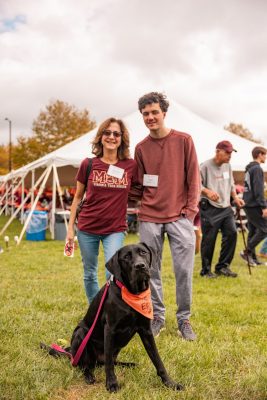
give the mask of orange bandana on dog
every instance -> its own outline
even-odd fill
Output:
[[[133,294],[128,291],[126,287],[122,285],[121,287],[122,299],[132,308],[146,317],[150,319],[153,319],[153,311],[151,297],[151,292],[150,288],[139,294]]]

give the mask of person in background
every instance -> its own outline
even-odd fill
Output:
[[[198,210],[200,183],[198,161],[193,141],[190,135],[165,126],[165,118],[169,104],[164,93],[152,92],[141,97],[138,102],[138,106],[146,126],[149,130],[149,135],[135,147],[135,158],[138,165],[138,181],[143,187],[139,216],[139,231],[141,241],[153,247],[158,254],[157,260],[152,267],[150,283],[152,297],[154,318],[152,322],[152,330],[154,337],[158,336],[165,326],[165,306],[163,300],[163,292],[161,272],[162,255],[165,232],[168,236],[171,251],[176,284],[176,301],[178,309],[176,314],[179,334],[186,340],[195,340],[196,336],[189,321],[192,296],[192,278],[195,248],[195,238],[193,222]]]
[[[217,144],[214,158],[208,160],[201,164],[200,168],[202,184],[200,206],[200,210],[202,233],[201,251],[202,267],[200,275],[207,278],[215,278],[219,275],[230,277],[237,277],[237,274],[230,269],[230,265],[234,256],[237,238],[237,231],[232,208],[230,202],[232,197],[238,208],[244,206],[244,201],[238,197],[235,188],[233,176],[230,161],[232,153],[235,150],[229,141],[222,141]],[[222,232],[222,238],[221,249],[219,259],[215,267],[215,275],[211,270],[212,262],[216,240],[219,230]]]
[[[261,264],[261,262],[257,259],[255,249],[260,242],[267,237],[267,205],[264,194],[264,173],[260,165],[261,164],[265,163],[267,151],[263,146],[256,146],[252,151],[253,161],[249,163],[246,167],[243,198],[245,202],[245,206],[244,209],[246,213],[248,222],[248,232],[247,249],[240,253],[241,257],[252,266]]]
[[[136,179],[137,170],[135,161],[129,157],[129,135],[125,125],[121,119],[109,118],[100,125],[93,143],[92,152],[96,156],[92,160],[92,165],[87,184],[86,198],[78,217],[78,225],[77,234],[84,270],[84,287],[90,304],[99,290],[98,277],[98,258],[100,241],[103,245],[106,263],[122,245],[127,227],[126,219],[128,195],[131,186]],[[76,192],[72,203],[66,241],[72,245],[75,232],[74,228],[77,206],[84,195],[86,183],[86,173],[89,160],[87,157],[81,164],[76,177],[77,185]],[[106,271],[106,278],[110,277],[108,271]]]
[[[267,238],[265,238],[262,244],[258,255],[259,257],[267,259]]]

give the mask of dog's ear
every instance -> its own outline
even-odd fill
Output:
[[[120,251],[119,249],[110,259],[105,265],[107,269],[111,274],[115,276],[116,279],[121,280],[121,269],[119,261],[119,257]]]
[[[139,243],[149,250],[150,254],[150,267],[153,265],[157,258],[158,252],[157,253],[156,249],[149,245],[144,242]]]

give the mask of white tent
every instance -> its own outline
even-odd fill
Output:
[[[192,136],[197,152],[198,158],[200,163],[209,158],[213,157],[216,145],[220,141],[225,140],[229,140],[238,152],[233,154],[231,164],[234,171],[244,171],[246,165],[251,159],[251,151],[256,144],[221,128],[200,117],[184,107],[172,101],[166,117],[166,127],[173,128],[188,133]],[[23,176],[30,171],[54,165],[58,168],[64,167],[64,173],[60,173],[60,181],[62,185],[73,185],[73,174],[70,174],[72,166],[76,170],[82,160],[86,157],[92,156],[91,149],[91,142],[96,133],[97,127],[90,132],[35,161],[1,178],[5,181],[14,177]],[[127,126],[130,133],[130,145],[131,155],[134,156],[134,149],[137,143],[141,141],[148,133],[145,127],[140,113],[137,111],[123,118]],[[264,167],[267,172],[267,166]]]
[[[74,179],[79,165],[84,158],[92,156],[91,149],[91,143],[98,129],[96,128],[90,132],[35,161],[1,178],[3,182],[7,182],[6,187],[6,196],[8,196],[8,189],[11,199],[15,184],[21,184],[32,188],[37,186],[37,181],[42,182],[42,188],[46,185],[52,185],[53,189],[53,199],[52,216],[55,211],[55,204],[56,190],[61,194],[60,185],[69,186],[74,185]],[[234,171],[244,171],[246,165],[251,159],[251,151],[256,144],[250,141],[240,137],[214,125],[208,121],[200,117],[184,107],[172,101],[166,117],[166,127],[173,128],[188,133],[192,136],[200,163],[214,156],[216,144],[220,141],[227,140],[232,143],[237,152],[232,155],[231,165]],[[148,133],[145,127],[140,112],[136,111],[123,119],[127,126],[130,133],[130,145],[131,155],[134,156],[134,149],[137,143],[141,141]],[[34,202],[33,193],[32,196],[32,203]]]

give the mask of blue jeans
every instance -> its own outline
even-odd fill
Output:
[[[105,263],[122,247],[125,234],[124,232],[118,232],[106,235],[101,235],[89,234],[83,231],[77,230],[77,234],[84,270],[84,283],[86,295],[90,304],[99,290],[98,275],[98,260],[100,240],[102,242],[104,250]],[[109,271],[106,270],[106,278],[108,279],[110,275]]]

